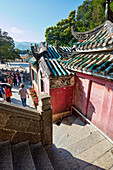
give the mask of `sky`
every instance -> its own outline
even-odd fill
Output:
[[[68,17],[69,13],[74,10],[78,11],[77,10],[79,5],[82,5],[83,1],[84,0],[0,0],[0,28],[4,31],[8,32],[8,35],[12,37],[14,41],[21,42],[35,42],[37,43],[45,40],[45,29],[51,26],[55,26],[57,22],[61,21],[61,19],[69,18]]]

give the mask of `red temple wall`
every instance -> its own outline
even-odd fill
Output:
[[[60,113],[67,111],[71,109],[73,94],[73,86],[69,86],[67,87],[63,87],[50,89],[51,102],[53,111],[53,114]]]
[[[113,140],[113,82],[109,82],[106,80],[90,76],[80,73],[76,73],[74,89],[73,96],[73,105],[87,117],[93,123],[107,135]]]

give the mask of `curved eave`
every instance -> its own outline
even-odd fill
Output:
[[[76,32],[74,31],[74,27],[72,26],[71,28],[72,34],[76,39],[80,40],[84,40],[89,38],[93,35],[92,34],[97,32],[104,27],[104,26],[106,22],[104,22],[104,23],[89,31],[83,32]]]
[[[113,78],[107,75],[107,76],[94,73],[89,72],[76,69],[71,69],[72,71],[86,74],[92,76],[104,79],[111,81],[113,81]],[[70,68],[66,67],[66,68],[70,70]]]

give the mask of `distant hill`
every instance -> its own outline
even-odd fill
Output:
[[[31,44],[34,45],[35,44],[35,42],[14,42],[15,44],[15,48],[18,48],[20,50],[28,50],[26,49],[31,50]],[[39,44],[41,43],[36,43],[36,44],[40,45]]]

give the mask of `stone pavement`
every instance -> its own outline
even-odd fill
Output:
[[[20,95],[18,94],[19,88],[19,86],[16,86],[12,88],[12,93],[11,102],[18,105],[22,105],[21,102]],[[29,99],[27,96],[27,103],[26,101],[27,106],[26,107],[33,109],[35,109],[31,96],[29,95]],[[29,87],[31,87],[30,83],[25,83],[25,87],[27,90],[29,94],[30,94],[29,89]]]
[[[77,168],[73,168],[73,163],[77,161],[80,167],[79,169],[82,170],[113,170],[113,144],[111,143],[95,129],[89,124],[84,125],[80,117],[74,118],[74,115],[63,118],[59,127],[57,124],[53,124],[53,141],[57,148],[59,148],[61,155],[65,157],[65,161],[66,159],[70,165],[71,163],[72,167],[71,170],[73,170]],[[71,116],[73,116],[73,121],[71,125],[70,125],[69,121]]]

